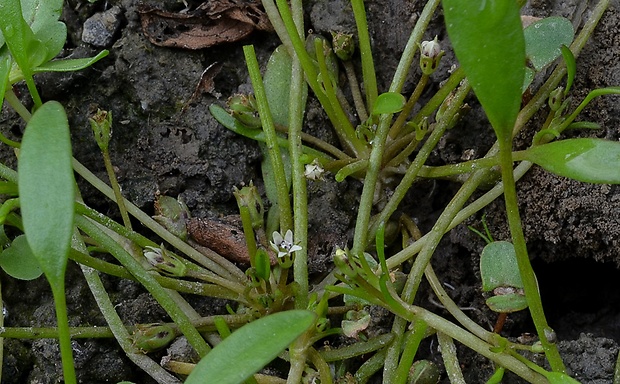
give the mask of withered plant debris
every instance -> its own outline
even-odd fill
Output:
[[[236,42],[246,37],[256,30],[269,31],[273,30],[264,11],[259,4],[249,0],[212,0],[199,5],[195,10],[184,13],[174,13],[146,6],[142,6],[139,10],[143,32],[153,44],[165,47],[173,47],[193,50],[206,48],[225,43]]]

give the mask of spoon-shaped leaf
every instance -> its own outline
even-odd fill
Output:
[[[504,0],[444,0],[443,5],[447,30],[457,57],[476,95],[483,107],[499,139],[510,135],[520,107],[525,64],[525,46],[521,22],[517,2]]]
[[[620,184],[620,142],[591,138],[578,138],[563,140],[533,147],[523,152],[524,159],[532,162],[555,174],[584,182],[599,183]]]
[[[241,383],[270,362],[313,324],[315,320],[315,313],[304,310],[290,310],[292,311],[281,312],[264,317],[244,326],[225,339],[198,363],[184,384],[236,384]]]
[[[63,280],[73,228],[74,205],[75,195],[69,129],[66,115],[63,108],[59,103],[52,101],[45,104],[35,112],[28,124],[25,131],[19,155],[18,170],[18,183],[24,230],[30,246],[41,267],[52,285]]]
[[[73,361],[64,288],[64,278],[73,227],[75,193],[69,128],[67,118],[62,105],[54,101],[50,101],[38,108],[26,126],[18,159],[18,186],[24,231],[29,245],[33,253],[51,286],[55,303],[64,379],[66,384],[73,384],[77,382]]]

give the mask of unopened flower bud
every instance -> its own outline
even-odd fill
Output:
[[[131,337],[133,340],[133,345],[144,353],[154,352],[165,347],[176,337],[174,329],[170,325],[154,323],[156,324],[138,325]]]
[[[166,251],[162,244],[161,248],[157,248],[146,246],[143,253],[148,262],[159,271],[171,276],[182,277],[186,275],[187,268],[184,263],[170,252]]]
[[[441,50],[441,48],[437,36],[431,41],[423,41],[420,45],[420,66],[423,74],[427,75],[431,75],[437,68],[439,64],[441,58],[445,52]]]
[[[253,128],[259,128],[262,126],[258,112],[256,101],[253,95],[237,94],[230,97],[227,102],[229,111],[233,117],[246,126]]]
[[[552,111],[557,111],[561,108],[563,100],[563,94],[564,88],[560,86],[551,92],[549,96],[548,103]]]
[[[350,60],[355,50],[354,40],[352,34],[348,34],[341,32],[331,32],[332,36],[332,44],[334,52],[338,58],[344,61]]]
[[[190,216],[188,208],[182,200],[167,196],[157,194],[155,204],[155,209],[156,215],[152,218],[174,235],[185,241],[187,238],[187,227],[186,222]]]
[[[92,129],[95,136],[95,140],[102,151],[106,151],[108,147],[109,141],[111,137],[112,131],[112,113],[104,110],[98,109],[94,116],[89,119],[90,124]]]

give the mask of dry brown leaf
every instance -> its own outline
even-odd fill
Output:
[[[194,10],[186,13],[174,13],[144,6],[139,10],[143,32],[153,44],[160,46],[181,48],[194,50],[211,47],[223,43],[235,42],[246,37],[255,30],[271,31],[272,28],[265,13],[258,4],[251,1],[221,0],[217,0],[203,3]]]

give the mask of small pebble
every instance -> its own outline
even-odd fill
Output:
[[[119,6],[114,6],[106,11],[95,14],[84,22],[82,36],[82,41],[97,47],[109,47],[113,44],[115,36],[121,25],[121,16],[122,12]]]

